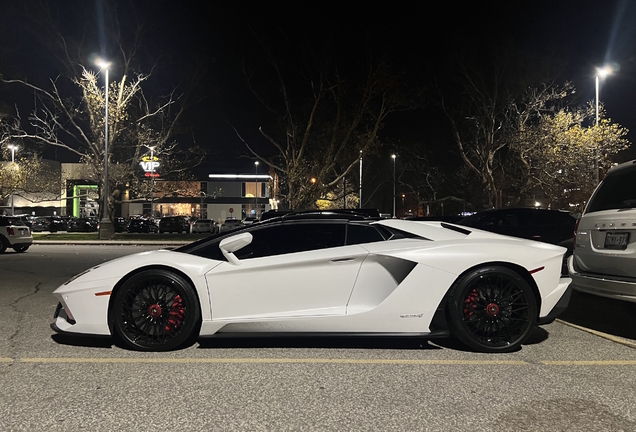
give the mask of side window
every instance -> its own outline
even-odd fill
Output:
[[[495,215],[491,214],[484,218],[479,221],[475,226],[480,227],[486,227],[499,226],[500,221],[500,217],[499,216],[495,214]]]
[[[240,259],[245,259],[271,256],[344,246],[346,224],[341,223],[295,223],[291,224],[283,224],[250,231],[253,237],[252,243],[234,254]]]
[[[508,227],[514,227],[519,226],[519,222],[517,214],[513,212],[507,212],[501,215],[502,216],[500,221],[499,226]]]
[[[351,245],[369,243],[375,242],[384,241],[383,236],[373,227],[368,225],[364,225],[350,224],[347,228],[346,244]]]

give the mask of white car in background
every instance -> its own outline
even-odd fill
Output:
[[[243,226],[242,221],[239,219],[229,218],[224,221],[220,228],[220,232],[224,232],[228,231],[233,230],[242,226]]]
[[[349,212],[308,212],[283,216],[194,242],[178,249],[144,252],[101,264],[74,277],[53,292],[59,301],[52,328],[57,332],[79,335],[110,335],[127,348],[160,352],[185,346],[199,336],[344,336],[437,337],[452,336],[479,352],[506,352],[518,349],[538,324],[550,323],[568,304],[570,278],[560,276],[562,258],[566,250],[561,247],[438,222],[420,222],[395,219],[375,220]]]
[[[214,234],[220,231],[217,223],[213,220],[209,219],[197,219],[192,226],[192,233],[209,233]]]
[[[20,219],[16,217],[6,216],[0,216],[0,253],[4,253],[7,248],[11,248],[20,253],[26,251],[31,246],[33,239],[30,228]]]

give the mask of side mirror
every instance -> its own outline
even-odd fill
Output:
[[[232,236],[221,241],[219,247],[226,258],[231,263],[235,265],[240,265],[240,262],[233,253],[248,245],[252,242],[253,238],[252,233],[247,232],[236,235]]]

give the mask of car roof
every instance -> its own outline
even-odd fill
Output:
[[[636,158],[635,160],[629,161],[618,165],[613,167],[608,171],[607,175],[613,175],[619,172],[626,170],[632,169],[636,169]]]
[[[373,214],[372,212],[360,211],[356,209],[335,209],[333,210],[313,210],[293,211],[280,216],[268,219],[264,222],[279,220],[298,220],[321,219],[332,219],[355,220],[380,220],[380,216],[371,216],[368,214]]]

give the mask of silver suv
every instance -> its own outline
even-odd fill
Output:
[[[636,303],[636,160],[613,167],[594,192],[577,224],[575,231],[574,254],[568,259],[568,269],[575,289],[592,294]]]
[[[24,252],[31,246],[33,239],[30,229],[18,218],[4,216],[0,216],[0,253],[4,253],[7,248],[12,248],[17,252]]]

